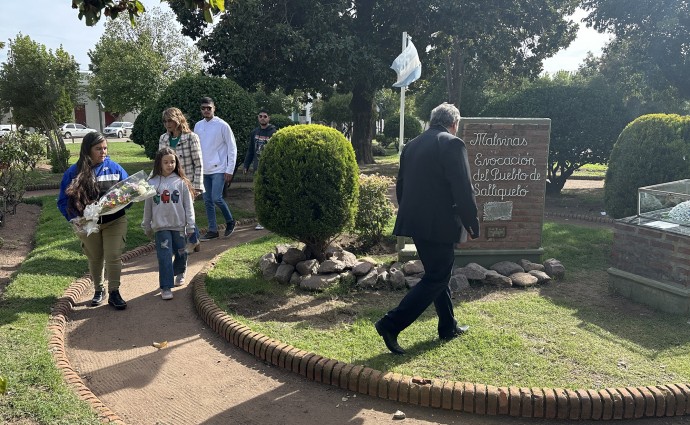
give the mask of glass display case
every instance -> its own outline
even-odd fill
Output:
[[[638,188],[638,216],[642,218],[681,225],[690,227],[690,179],[686,179]]]

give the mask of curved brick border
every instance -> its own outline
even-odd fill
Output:
[[[690,384],[683,383],[654,386],[571,390],[556,388],[499,387],[482,384],[415,377],[377,370],[360,365],[349,364],[302,350],[254,331],[236,321],[219,308],[206,292],[205,278],[223,253],[212,259],[192,280],[193,301],[199,315],[213,330],[227,341],[263,361],[304,376],[308,379],[347,390],[385,399],[424,406],[484,415],[504,415],[528,418],[591,420],[629,419],[647,417],[681,416],[690,414]],[[54,306],[48,326],[50,333],[49,348],[66,381],[82,399],[91,405],[104,423],[126,424],[117,415],[100,401],[83,382],[66,357],[64,345],[64,334],[68,316],[80,296],[92,284],[88,276],[74,281]],[[148,244],[123,254],[124,262],[155,249],[153,244]],[[246,220],[244,225],[254,220]]]

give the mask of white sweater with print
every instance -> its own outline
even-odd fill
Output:
[[[188,234],[195,226],[195,215],[192,196],[187,186],[184,182],[175,172],[166,177],[160,175],[150,178],[149,183],[156,188],[157,193],[154,197],[145,200],[144,211],[144,217],[142,223],[142,227],[147,234],[150,231],[170,230],[177,231],[187,231]]]

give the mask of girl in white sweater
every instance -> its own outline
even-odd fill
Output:
[[[194,234],[195,224],[195,215],[193,201],[194,188],[189,180],[185,176],[178,157],[173,149],[167,147],[159,150],[154,160],[154,168],[149,183],[155,187],[158,193],[152,198],[146,199],[144,209],[144,215],[142,226],[147,236],[155,238],[156,249],[159,267],[159,284],[163,301],[173,299],[172,287],[184,285],[187,264],[186,239]]]

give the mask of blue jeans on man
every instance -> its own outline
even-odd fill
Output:
[[[182,231],[164,230],[155,231],[155,239],[156,251],[159,268],[159,287],[162,289],[173,289],[175,276],[186,273],[187,264],[187,254],[185,249],[186,241],[186,234]]]
[[[208,220],[208,228],[209,232],[218,232],[218,225],[216,219],[216,212],[215,207],[218,206],[227,224],[230,225],[234,222],[231,212],[223,197],[223,191],[225,184],[225,173],[217,173],[215,174],[203,174],[204,186],[206,190],[203,194],[204,203]]]

